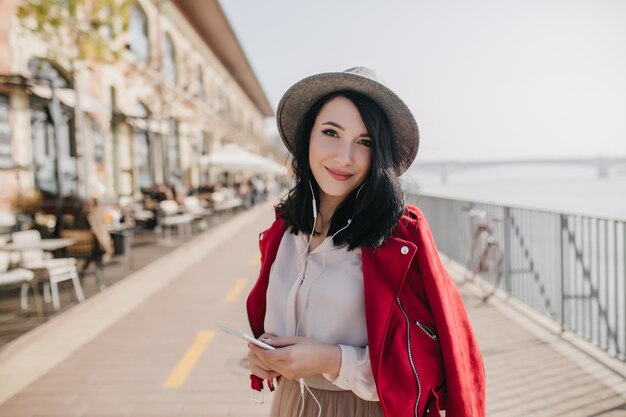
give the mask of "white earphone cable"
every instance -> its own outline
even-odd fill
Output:
[[[317,210],[315,196],[310,180],[309,185],[311,190],[314,222],[308,242],[303,251],[301,252],[299,257],[301,269],[299,273],[300,286],[304,282],[305,264],[303,259],[310,246],[315,229],[317,217]],[[332,242],[336,235],[350,226],[352,219],[349,219],[346,225],[333,234],[330,238],[326,238],[322,245],[322,267],[320,272],[315,276],[309,280],[309,288],[318,277],[322,275],[325,269],[325,264],[326,244],[330,241]],[[303,378],[299,379],[301,398],[301,407],[298,417],[302,417],[304,409],[304,404],[305,400],[304,389],[308,391],[318,406],[318,417],[321,417],[322,408],[320,403],[306,383]],[[295,336],[297,336],[301,322],[308,308],[310,291],[307,295],[303,311],[296,325]],[[359,188],[356,197],[358,200],[358,196],[362,188],[365,184],[365,181]]]

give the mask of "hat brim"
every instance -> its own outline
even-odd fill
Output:
[[[280,100],[277,110],[277,122],[279,133],[288,150],[293,154],[295,149],[295,139],[296,132],[304,116],[313,104],[326,95],[338,91],[354,91],[370,98],[380,106],[388,118],[394,139],[396,143],[398,165],[395,172],[399,175],[407,170],[416,157],[419,145],[419,133],[417,124],[413,115],[408,107],[392,90],[380,83],[363,76],[344,72],[332,72],[314,75],[301,80],[288,89]]]

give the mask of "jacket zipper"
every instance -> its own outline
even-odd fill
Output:
[[[418,394],[414,409],[414,413],[415,417],[418,417],[418,407],[421,396],[421,384],[419,376],[414,363],[411,350],[410,327],[410,321],[403,307],[399,297],[397,297],[397,303],[403,314],[405,318],[406,323],[407,335],[407,348],[409,361],[415,377],[418,387]]]
[[[431,329],[427,326],[418,321],[415,321],[416,325],[420,327],[424,332],[425,334],[431,338],[434,342],[438,343],[438,338],[436,333]]]

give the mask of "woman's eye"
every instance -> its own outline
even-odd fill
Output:
[[[372,141],[370,139],[364,138],[359,141],[359,143],[364,145],[368,147],[371,147],[372,145]]]
[[[329,136],[338,137],[338,135],[336,131],[332,129],[325,129],[321,132],[325,135]]]

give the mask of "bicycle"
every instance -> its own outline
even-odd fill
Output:
[[[485,211],[470,207],[466,209],[471,219],[472,223],[477,222],[473,228],[472,239],[466,259],[466,273],[464,277],[464,283],[469,281],[476,282],[477,275],[480,279],[480,284],[485,284],[489,283],[490,288],[484,289],[487,293],[483,293],[483,286],[479,285],[481,292],[480,298],[484,303],[494,294],[499,287],[504,276],[503,259],[503,253],[497,240],[494,234],[494,227],[496,222],[503,221],[495,217],[488,217]]]

